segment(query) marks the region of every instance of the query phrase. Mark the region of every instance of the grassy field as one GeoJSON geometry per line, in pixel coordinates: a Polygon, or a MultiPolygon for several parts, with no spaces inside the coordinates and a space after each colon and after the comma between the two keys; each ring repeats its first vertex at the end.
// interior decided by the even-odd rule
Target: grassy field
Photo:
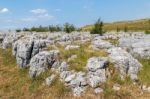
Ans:
{"type": "MultiPolygon", "coordinates": [[[[128,31],[135,31],[133,32],[137,31],[141,31],[150,30],[150,19],[148,18],[146,19],[135,20],[129,21],[125,21],[115,22],[109,23],[105,23],[103,28],[105,32],[106,31],[115,31],[116,33],[117,29],[118,27],[118,30],[123,31],[124,31],[125,27],[126,27],[128,31]]],[[[83,27],[80,29],[83,31],[90,31],[93,27],[93,25],[88,25],[83,27]]]]}
{"type": "MultiPolygon", "coordinates": [[[[77,44],[81,47],[79,49],[65,50],[66,49],[62,46],[58,45],[58,47],[57,47],[61,54],[61,56],[60,54],[61,60],[67,61],[68,59],[69,58],[73,55],[77,55],[77,58],[68,62],[70,69],[71,70],[80,71],[84,71],[85,69],[86,64],[88,59],[92,57],[96,57],[100,56],[102,57],[106,57],[108,54],[105,50],[95,51],[90,48],[89,47],[90,43],[86,43],[88,44],[79,44],[81,45],[77,44]]],[[[53,50],[51,49],[55,50],[55,48],[49,48],[49,50],[53,50]]]]}
{"type": "MultiPolygon", "coordinates": [[[[100,85],[104,90],[105,91],[101,94],[96,95],[94,94],[92,89],[90,88],[89,87],[85,94],[84,93],[82,97],[73,97],[70,92],[71,92],[70,89],[65,87],[63,83],[64,82],[59,81],[58,77],[54,80],[53,85],[49,87],[45,85],[45,78],[52,74],[52,71],[48,71],[44,73],[35,79],[29,79],[28,70],[29,69],[24,69],[20,70],[16,64],[15,58],[13,57],[11,53],[11,49],[7,49],[7,50],[0,49],[0,99],[84,99],[97,99],[101,98],[108,99],[136,99],[137,96],[140,99],[147,99],[150,95],[150,94],[146,93],[141,93],[140,88],[139,90],[139,85],[134,85],[131,80],[127,76],[125,80],[126,81],[121,81],[118,74],[116,70],[114,69],[113,64],[109,64],[109,70],[111,70],[111,78],[110,76],[106,83],[100,85]],[[116,91],[112,90],[112,85],[118,82],[121,86],[121,90],[120,91],[116,91]]],[[[87,45],[89,44],[86,45],[81,45],[81,48],[78,50],[74,50],[66,51],[65,52],[64,47],[59,47],[61,54],[60,58],[64,59],[65,60],[73,54],[77,54],[78,59],[74,59],[76,60],[70,62],[69,64],[71,67],[69,68],[78,71],[83,71],[86,64],[88,58],[94,56],[107,56],[107,54],[104,50],[96,51],[91,50],[87,45]]],[[[150,75],[149,77],[150,63],[146,60],[141,60],[141,61],[144,66],[140,73],[139,72],[140,82],[145,84],[150,85],[150,75]]],[[[52,49],[54,48],[50,48],[48,49],[52,49]]]]}

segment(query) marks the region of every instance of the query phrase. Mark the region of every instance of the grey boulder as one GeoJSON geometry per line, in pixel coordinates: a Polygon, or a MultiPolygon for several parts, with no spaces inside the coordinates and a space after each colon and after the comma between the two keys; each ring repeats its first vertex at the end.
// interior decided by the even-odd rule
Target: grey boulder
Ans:
{"type": "Polygon", "coordinates": [[[28,67],[29,62],[30,62],[32,50],[33,48],[33,41],[30,39],[26,39],[28,40],[20,40],[14,43],[13,48],[13,55],[16,57],[17,63],[21,69],[22,68],[28,67]]]}
{"type": "Polygon", "coordinates": [[[93,57],[89,59],[88,60],[88,61],[86,66],[88,71],[94,71],[92,72],[99,70],[97,69],[102,69],[106,67],[108,63],[108,59],[104,57],[93,57]]]}
{"type": "Polygon", "coordinates": [[[108,63],[108,59],[104,57],[93,57],[89,59],[86,67],[88,72],[87,71],[87,76],[88,84],[92,87],[94,88],[100,86],[98,85],[106,81],[107,77],[106,76],[106,70],[108,63]]]}
{"type": "Polygon", "coordinates": [[[110,43],[106,41],[99,39],[95,39],[97,40],[92,41],[92,48],[95,49],[108,49],[114,46],[110,43]]]}
{"type": "Polygon", "coordinates": [[[138,61],[138,60],[132,57],[131,54],[130,54],[121,48],[118,47],[110,49],[107,51],[110,53],[109,57],[111,62],[114,63],[116,68],[120,71],[120,75],[123,80],[124,76],[128,75],[130,76],[132,80],[137,80],[137,78],[138,80],[137,75],[142,66],[138,61]]]}
{"type": "Polygon", "coordinates": [[[59,53],[59,51],[57,50],[53,50],[49,52],[45,51],[39,53],[33,57],[32,58],[29,65],[30,65],[29,73],[30,77],[30,78],[34,78],[38,76],[42,73],[45,72],[48,68],[52,68],[50,67],[55,63],[53,62],[57,61],[59,53]]]}

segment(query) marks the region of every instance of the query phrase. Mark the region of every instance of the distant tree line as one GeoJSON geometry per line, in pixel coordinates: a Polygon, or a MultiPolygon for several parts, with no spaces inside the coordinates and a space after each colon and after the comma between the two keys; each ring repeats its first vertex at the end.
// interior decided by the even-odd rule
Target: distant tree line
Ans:
{"type": "Polygon", "coordinates": [[[20,31],[29,32],[58,32],[63,31],[67,33],[70,33],[74,31],[78,31],[80,29],[77,29],[74,25],[69,23],[65,23],[63,26],[57,25],[43,26],[41,26],[41,25],[37,27],[27,28],[20,29],[16,29],[16,32],[22,32],[20,31]]]}
{"type": "MultiPolygon", "coordinates": [[[[82,28],[79,28],[79,29],[74,26],[74,25],[69,23],[65,23],[63,26],[57,25],[41,26],[29,28],[23,28],[22,30],[20,29],[16,29],[16,32],[26,31],[35,32],[58,32],[62,31],[68,33],[70,33],[74,31],[82,31],[82,28]]],[[[92,34],[96,34],[103,35],[107,30],[106,31],[104,27],[103,29],[104,24],[102,20],[100,18],[95,22],[94,26],[90,32],[92,34]]],[[[116,29],[116,32],[124,31],[125,32],[129,32],[130,30],[129,26],[125,25],[124,27],[122,26],[117,26],[113,29],[116,29]]],[[[146,34],[150,34],[150,24],[150,20],[148,20],[148,26],[149,28],[146,30],[145,31],[146,34]]]]}

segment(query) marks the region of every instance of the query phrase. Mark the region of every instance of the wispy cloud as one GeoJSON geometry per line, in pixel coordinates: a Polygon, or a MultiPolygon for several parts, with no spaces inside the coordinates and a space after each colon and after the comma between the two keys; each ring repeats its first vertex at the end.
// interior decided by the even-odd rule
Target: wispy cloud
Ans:
{"type": "Polygon", "coordinates": [[[87,9],[89,7],[85,5],[84,4],[83,9],[87,9]]]}
{"type": "Polygon", "coordinates": [[[29,17],[25,17],[27,18],[22,18],[21,21],[28,22],[38,21],[37,20],[37,18],[29,17]]]}
{"type": "Polygon", "coordinates": [[[35,14],[44,14],[49,12],[45,9],[33,9],[35,10],[31,10],[29,11],[35,14]]]}
{"type": "Polygon", "coordinates": [[[55,11],[59,12],[60,11],[62,10],[60,9],[55,9],[55,11]]]}
{"type": "Polygon", "coordinates": [[[38,16],[33,15],[35,16],[30,16],[22,18],[21,17],[21,21],[26,22],[34,22],[38,21],[51,20],[53,17],[54,19],[54,16],[47,14],[42,14],[40,15],[36,15],[38,16]]]}
{"type": "Polygon", "coordinates": [[[9,12],[9,9],[7,8],[2,8],[1,10],[0,8],[0,13],[4,13],[9,12]]]}
{"type": "Polygon", "coordinates": [[[29,22],[40,20],[49,20],[53,18],[55,16],[50,15],[48,12],[48,10],[44,9],[37,8],[39,9],[34,9],[29,11],[33,13],[33,16],[27,17],[28,18],[23,18],[22,21],[29,21],[27,22],[31,21],[29,22]]]}
{"type": "Polygon", "coordinates": [[[38,15],[37,18],[50,19],[51,19],[55,16],[49,15],[47,12],[46,14],[38,15]]]}

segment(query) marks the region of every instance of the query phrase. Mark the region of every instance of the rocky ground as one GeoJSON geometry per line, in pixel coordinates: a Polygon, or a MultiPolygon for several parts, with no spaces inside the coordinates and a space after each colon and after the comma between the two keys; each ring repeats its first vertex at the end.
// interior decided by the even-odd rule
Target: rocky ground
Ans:
{"type": "Polygon", "coordinates": [[[22,33],[8,33],[6,34],[0,33],[0,74],[0,98],[39,98],[66,98],[85,98],[90,99],[97,98],[104,98],[108,99],[117,98],[126,99],[130,98],[132,99],[136,98],[146,99],[150,98],[150,73],[149,75],[150,67],[150,36],[143,33],[106,33],[102,36],[95,34],[91,34],[87,32],[80,33],[78,32],[74,32],[69,34],[63,33],[33,33],[26,32],[22,33]]]}

